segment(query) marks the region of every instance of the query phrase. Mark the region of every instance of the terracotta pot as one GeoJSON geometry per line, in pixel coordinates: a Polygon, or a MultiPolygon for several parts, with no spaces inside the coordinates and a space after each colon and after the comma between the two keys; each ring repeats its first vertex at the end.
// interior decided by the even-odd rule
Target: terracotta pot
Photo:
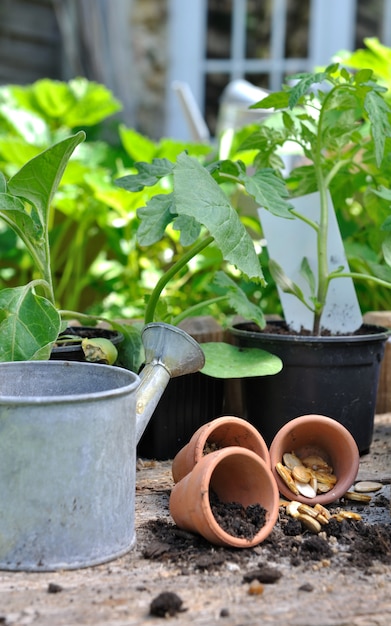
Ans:
{"type": "Polygon", "coordinates": [[[355,440],[348,430],[334,419],[321,415],[311,414],[298,417],[290,421],[278,431],[272,442],[270,449],[270,456],[272,471],[276,480],[280,493],[291,500],[296,500],[311,505],[318,503],[327,504],[335,501],[351,488],[357,475],[359,467],[359,452],[355,440]],[[287,487],[278,474],[275,467],[278,462],[282,462],[283,453],[293,451],[300,457],[305,457],[313,454],[321,456],[332,466],[337,479],[335,486],[329,492],[310,498],[300,495],[296,495],[287,487]]]}
{"type": "Polygon", "coordinates": [[[230,446],[205,455],[187,475],[174,486],[170,498],[170,513],[179,528],[200,534],[212,544],[242,548],[252,547],[262,542],[271,532],[277,520],[279,509],[279,495],[276,482],[268,465],[253,451],[237,446],[230,446]],[[209,497],[210,488],[222,502],[237,502],[246,507],[252,504],[259,504],[267,511],[265,524],[252,539],[233,536],[226,532],[217,522],[212,512],[209,497]]]}
{"type": "Polygon", "coordinates": [[[231,446],[239,446],[254,451],[270,468],[270,460],[268,448],[264,440],[258,431],[247,421],[241,418],[232,416],[222,416],[211,421],[200,427],[193,435],[188,444],[183,447],[174,458],[172,465],[172,472],[173,478],[176,483],[191,471],[204,455],[204,449],[206,443],[219,449],[231,446]]]}

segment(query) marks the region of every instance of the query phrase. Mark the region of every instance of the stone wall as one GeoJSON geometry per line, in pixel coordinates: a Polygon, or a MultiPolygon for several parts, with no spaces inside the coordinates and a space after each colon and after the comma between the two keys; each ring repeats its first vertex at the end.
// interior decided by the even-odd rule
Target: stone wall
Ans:
{"type": "Polygon", "coordinates": [[[168,0],[133,0],[130,19],[131,27],[130,36],[134,67],[134,83],[132,87],[135,107],[134,111],[137,129],[152,138],[162,137],[164,125],[164,114],[166,79],[166,69],[168,60],[167,41],[168,0]]]}

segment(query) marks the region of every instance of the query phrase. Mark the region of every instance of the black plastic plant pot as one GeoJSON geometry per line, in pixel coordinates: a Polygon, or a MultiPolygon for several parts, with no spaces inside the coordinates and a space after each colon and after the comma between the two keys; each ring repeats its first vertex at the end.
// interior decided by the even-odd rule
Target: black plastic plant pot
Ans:
{"type": "Polygon", "coordinates": [[[259,347],[282,358],[283,368],[277,375],[242,379],[244,415],[259,431],[269,446],[280,428],[291,419],[307,414],[321,414],[335,419],[348,429],[356,441],[360,454],[368,453],[372,441],[376,401],[380,367],[388,334],[385,328],[363,325],[364,333],[350,336],[333,336],[321,337],[293,335],[271,334],[259,331],[250,323],[235,325],[231,330],[235,343],[242,347],[259,347]]]}
{"type": "Polygon", "coordinates": [[[221,415],[223,411],[224,389],[224,380],[210,377],[198,372],[171,379],[168,384],[139,443],[137,449],[138,456],[150,459],[165,460],[174,458],[181,448],[187,443],[198,428],[205,423],[221,415]]]}
{"type": "Polygon", "coordinates": [[[50,360],[60,360],[84,362],[86,359],[80,342],[80,338],[92,338],[101,337],[109,339],[114,345],[118,346],[123,340],[123,335],[118,331],[97,327],[71,326],[60,333],[59,337],[70,337],[69,342],[59,345],[54,346],[51,353],[50,360]],[[72,337],[75,336],[75,343],[72,343],[72,337]]]}

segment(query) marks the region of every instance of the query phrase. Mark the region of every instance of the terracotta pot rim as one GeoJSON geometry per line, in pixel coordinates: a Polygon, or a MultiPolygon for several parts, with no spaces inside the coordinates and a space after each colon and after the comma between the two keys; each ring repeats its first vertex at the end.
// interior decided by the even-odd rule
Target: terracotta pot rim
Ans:
{"type": "Polygon", "coordinates": [[[352,435],[344,426],[334,419],[325,415],[313,414],[307,414],[293,419],[286,423],[275,436],[270,447],[270,453],[272,472],[276,480],[280,493],[292,500],[296,500],[309,505],[320,504],[329,504],[339,499],[353,484],[359,470],[359,453],[357,445],[352,435]],[[323,449],[325,454],[329,457],[335,468],[335,473],[338,479],[333,489],[324,494],[320,494],[313,498],[309,498],[302,495],[295,495],[285,484],[275,469],[276,463],[282,460],[282,455],[286,452],[291,452],[294,444],[289,436],[295,431],[301,434],[297,444],[298,449],[305,447],[323,449]],[[307,427],[314,424],[319,430],[321,441],[315,445],[316,436],[311,434],[307,427]],[[345,454],[341,463],[333,453],[333,445],[340,448],[340,453],[345,454]]]}
{"type": "MultiPolygon", "coordinates": [[[[221,426],[225,424],[228,420],[232,423],[242,426],[252,433],[256,439],[260,442],[260,446],[262,447],[263,438],[257,429],[248,421],[237,416],[229,415],[223,415],[205,424],[205,429],[200,433],[195,446],[195,458],[199,457],[200,458],[204,456],[203,452],[206,442],[210,439],[210,435],[221,426]]],[[[265,458],[261,457],[266,464],[269,460],[267,447],[265,443],[265,458]]],[[[202,426],[199,430],[201,431],[202,426]]]]}

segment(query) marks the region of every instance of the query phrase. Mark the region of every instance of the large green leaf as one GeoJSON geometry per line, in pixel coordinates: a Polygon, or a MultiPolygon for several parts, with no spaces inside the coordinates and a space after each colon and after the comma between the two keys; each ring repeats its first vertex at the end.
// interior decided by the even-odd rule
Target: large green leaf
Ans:
{"type": "Polygon", "coordinates": [[[27,286],[5,289],[0,292],[0,361],[10,361],[48,359],[50,355],[52,344],[57,338],[61,324],[60,316],[57,310],[46,298],[34,294],[34,284],[30,282],[27,286]]]}
{"type": "Polygon", "coordinates": [[[45,150],[29,161],[8,181],[8,188],[11,193],[28,201],[36,208],[38,214],[42,225],[46,226],[48,219],[48,212],[52,198],[57,189],[68,161],[75,148],[85,139],[85,133],[81,131],[76,134],[69,137],[45,150]]]}
{"type": "Polygon", "coordinates": [[[240,378],[254,376],[274,375],[281,371],[282,367],[282,362],[280,358],[263,350],[256,348],[241,348],[222,342],[202,343],[202,349],[205,356],[205,364],[201,371],[204,374],[218,378],[240,378]]]}
{"type": "Polygon", "coordinates": [[[205,227],[213,237],[225,260],[231,263],[252,280],[263,281],[263,276],[261,266],[251,238],[239,218],[237,213],[230,204],[225,194],[210,174],[196,159],[189,157],[185,154],[180,154],[174,169],[174,186],[175,208],[177,213],[191,216],[205,227]]]}

